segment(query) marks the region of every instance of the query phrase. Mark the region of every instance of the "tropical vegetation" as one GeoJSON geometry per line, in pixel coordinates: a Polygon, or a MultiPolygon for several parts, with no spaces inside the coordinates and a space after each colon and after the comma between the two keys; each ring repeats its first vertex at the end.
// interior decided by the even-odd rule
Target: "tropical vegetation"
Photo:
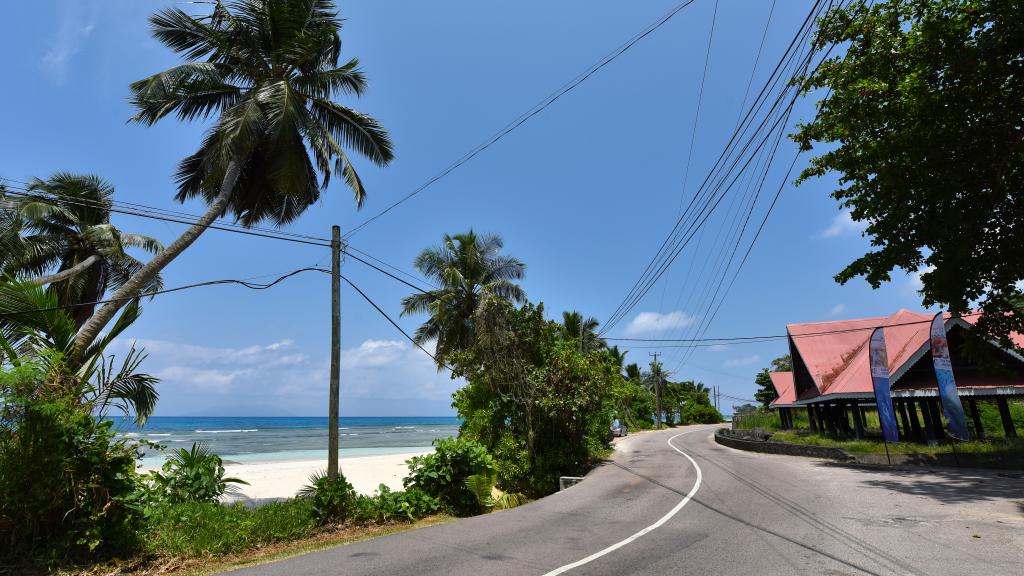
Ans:
{"type": "Polygon", "coordinates": [[[871,2],[862,0],[831,9],[815,33],[814,48],[825,53],[835,44],[846,46],[798,81],[806,92],[820,93],[815,119],[799,127],[794,137],[803,150],[817,153],[799,181],[836,173],[839,186],[832,194],[856,221],[863,223],[873,249],[835,275],[843,283],[862,275],[874,288],[889,280],[895,268],[919,274],[924,305],[945,305],[954,315],[970,312],[977,302],[986,313],[978,318],[977,331],[997,338],[1007,347],[1014,346],[1008,334],[1024,332],[1021,283],[1024,278],[1024,211],[1024,149],[1022,135],[1024,77],[1019,66],[1024,56],[1024,13],[1020,2],[984,0],[890,0],[871,2]]]}

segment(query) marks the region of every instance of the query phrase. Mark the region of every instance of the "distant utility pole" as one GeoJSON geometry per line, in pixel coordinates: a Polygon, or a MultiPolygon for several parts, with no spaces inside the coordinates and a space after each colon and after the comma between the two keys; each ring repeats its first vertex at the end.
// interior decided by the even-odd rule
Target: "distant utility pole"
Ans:
{"type": "Polygon", "coordinates": [[[331,253],[332,267],[331,274],[332,278],[331,289],[331,357],[329,393],[329,436],[328,477],[333,480],[337,478],[339,473],[339,425],[340,353],[340,297],[341,277],[340,273],[341,257],[341,246],[340,227],[336,225],[332,227],[331,253]]]}
{"type": "Polygon", "coordinates": [[[656,399],[656,411],[657,428],[659,431],[662,427],[662,411],[661,388],[661,381],[662,375],[657,359],[660,354],[659,352],[648,353],[654,358],[651,365],[652,369],[652,376],[655,376],[655,383],[654,383],[656,399]],[[657,374],[654,373],[657,368],[657,374]]]}

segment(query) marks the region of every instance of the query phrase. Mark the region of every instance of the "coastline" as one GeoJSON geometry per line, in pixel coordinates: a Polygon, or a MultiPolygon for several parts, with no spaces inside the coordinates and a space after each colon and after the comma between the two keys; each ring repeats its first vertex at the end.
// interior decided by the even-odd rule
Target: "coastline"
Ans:
{"type": "MultiPolygon", "coordinates": [[[[226,499],[230,502],[241,502],[294,497],[301,488],[309,483],[309,476],[327,468],[327,458],[323,458],[258,461],[246,463],[225,459],[225,476],[243,479],[250,485],[239,485],[240,492],[226,499]]],[[[403,490],[402,480],[408,475],[407,460],[412,457],[434,452],[429,446],[395,453],[349,456],[342,454],[339,459],[339,466],[342,473],[358,493],[372,495],[381,483],[393,490],[403,490]]],[[[142,466],[141,471],[153,470],[156,466],[142,466]]]]}

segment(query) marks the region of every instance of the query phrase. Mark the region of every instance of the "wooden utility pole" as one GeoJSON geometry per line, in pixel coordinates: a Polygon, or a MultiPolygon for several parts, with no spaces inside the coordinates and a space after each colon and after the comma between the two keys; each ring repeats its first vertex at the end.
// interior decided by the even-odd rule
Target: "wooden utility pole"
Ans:
{"type": "Polygon", "coordinates": [[[331,356],[329,402],[329,436],[328,477],[333,480],[337,478],[339,473],[338,459],[339,455],[339,427],[340,353],[340,297],[341,277],[340,273],[341,257],[341,248],[340,227],[336,225],[332,227],[331,254],[332,265],[331,300],[331,356]]]}
{"type": "Polygon", "coordinates": [[[656,399],[656,411],[657,428],[659,431],[662,427],[662,414],[661,383],[662,375],[657,359],[660,353],[656,352],[648,354],[654,358],[651,365],[652,371],[652,376],[655,376],[655,371],[657,368],[657,372],[654,384],[656,399]]]}

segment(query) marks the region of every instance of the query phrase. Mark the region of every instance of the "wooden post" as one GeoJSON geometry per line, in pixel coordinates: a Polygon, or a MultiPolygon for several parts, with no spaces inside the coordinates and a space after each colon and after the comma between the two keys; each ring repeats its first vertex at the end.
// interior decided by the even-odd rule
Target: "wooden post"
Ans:
{"type": "Polygon", "coordinates": [[[808,404],[806,408],[808,417],[808,423],[809,427],[812,432],[816,433],[818,432],[818,428],[815,415],[815,409],[812,404],[808,404]]]}
{"type": "Polygon", "coordinates": [[[968,406],[972,419],[975,432],[975,438],[978,440],[985,440],[985,431],[980,418],[980,413],[977,404],[977,400],[972,397],[968,397],[968,406]]]}
{"type": "Polygon", "coordinates": [[[853,409],[855,438],[861,439],[865,437],[864,429],[864,423],[862,419],[862,415],[863,413],[858,401],[854,401],[853,409]]]}
{"type": "Polygon", "coordinates": [[[1002,423],[1004,430],[1005,438],[1014,438],[1017,436],[1014,424],[1010,413],[1007,399],[1004,397],[997,398],[997,403],[1002,423]]]}
{"type": "Polygon", "coordinates": [[[913,439],[915,434],[911,426],[907,409],[907,402],[901,399],[898,403],[899,414],[902,425],[902,438],[905,442],[913,439]]]}
{"type": "Polygon", "coordinates": [[[936,424],[933,419],[933,413],[931,409],[929,398],[922,398],[919,402],[924,423],[925,433],[926,439],[929,444],[934,444],[937,440],[937,435],[936,424]]]}
{"type": "Polygon", "coordinates": [[[329,396],[329,417],[328,477],[333,480],[337,478],[339,473],[338,459],[339,455],[339,414],[340,392],[340,289],[341,285],[340,266],[341,244],[340,227],[336,225],[332,227],[331,253],[332,269],[331,296],[332,300],[331,315],[331,346],[329,396]]]}
{"type": "Polygon", "coordinates": [[[911,428],[913,437],[916,441],[923,441],[922,428],[918,413],[917,407],[915,401],[912,399],[906,401],[906,406],[909,412],[911,428]]]}

